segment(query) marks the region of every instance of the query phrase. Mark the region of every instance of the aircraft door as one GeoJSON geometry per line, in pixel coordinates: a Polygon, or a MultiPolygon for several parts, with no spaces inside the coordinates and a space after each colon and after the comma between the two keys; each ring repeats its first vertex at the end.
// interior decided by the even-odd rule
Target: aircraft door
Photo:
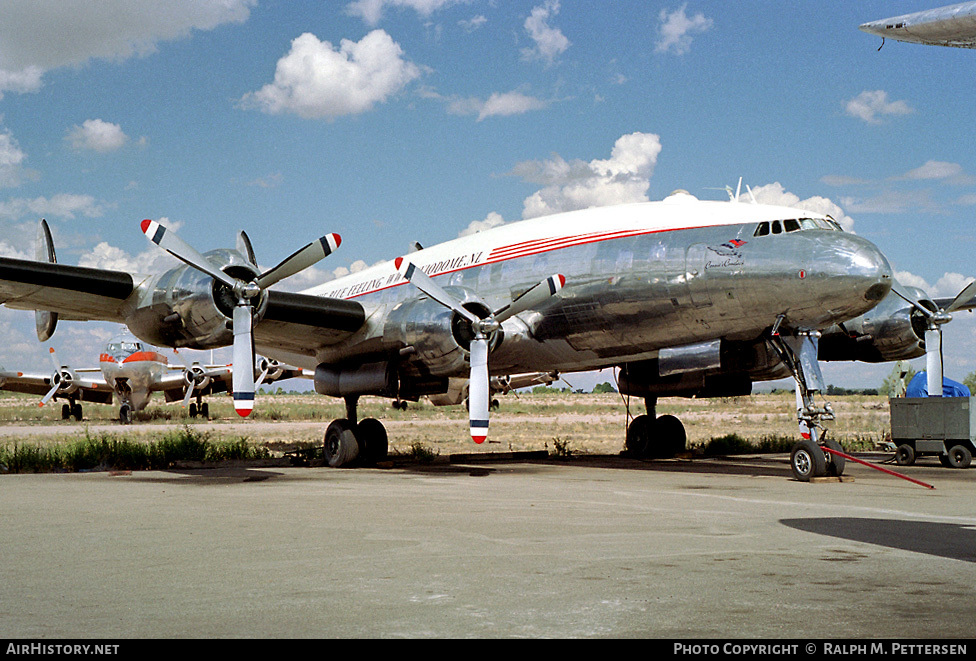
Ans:
{"type": "Polygon", "coordinates": [[[685,267],[686,280],[690,295],[692,305],[697,308],[712,306],[712,301],[708,289],[706,263],[708,250],[706,244],[692,244],[688,249],[686,254],[685,267]]]}

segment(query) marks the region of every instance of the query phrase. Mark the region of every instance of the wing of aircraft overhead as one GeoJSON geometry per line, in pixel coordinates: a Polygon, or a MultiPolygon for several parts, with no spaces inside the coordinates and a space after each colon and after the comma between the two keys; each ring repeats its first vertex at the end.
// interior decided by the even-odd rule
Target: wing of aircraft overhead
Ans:
{"type": "Polygon", "coordinates": [[[965,2],[866,23],[859,27],[862,31],[888,38],[907,42],[931,45],[966,48],[976,48],[976,2],[965,2]]]}

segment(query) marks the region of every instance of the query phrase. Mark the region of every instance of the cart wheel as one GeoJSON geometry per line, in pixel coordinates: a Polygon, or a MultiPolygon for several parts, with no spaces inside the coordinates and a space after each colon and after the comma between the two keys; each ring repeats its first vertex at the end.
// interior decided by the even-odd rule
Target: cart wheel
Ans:
{"type": "Polygon", "coordinates": [[[895,458],[898,465],[903,466],[909,466],[914,464],[916,457],[914,448],[908,444],[902,444],[897,447],[895,458]]]}
{"type": "Polygon", "coordinates": [[[950,448],[948,455],[948,461],[951,467],[956,468],[964,469],[970,466],[972,459],[972,455],[968,448],[962,445],[957,445],[950,448]]]}

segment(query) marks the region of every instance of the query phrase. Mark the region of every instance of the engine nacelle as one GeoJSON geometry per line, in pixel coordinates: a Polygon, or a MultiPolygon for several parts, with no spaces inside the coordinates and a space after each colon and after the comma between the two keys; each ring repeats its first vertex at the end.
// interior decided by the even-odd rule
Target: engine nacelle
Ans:
{"type": "MultiPolygon", "coordinates": [[[[142,339],[155,345],[199,349],[210,349],[233,344],[232,319],[237,301],[235,295],[226,285],[215,281],[209,276],[189,266],[181,266],[166,272],[156,279],[151,293],[144,298],[126,320],[127,326],[142,339]]],[[[254,279],[258,274],[256,268],[235,251],[221,249],[205,253],[208,260],[228,274],[246,281],[254,279]]],[[[261,318],[267,308],[267,295],[263,291],[255,306],[255,321],[261,318]]]]}
{"type": "MultiPolygon", "coordinates": [[[[924,339],[927,321],[924,315],[913,306],[894,294],[890,294],[881,304],[866,314],[824,331],[819,342],[819,359],[826,361],[858,361],[875,363],[910,359],[924,355],[925,351],[924,339]]],[[[938,307],[919,290],[912,291],[921,305],[934,312],[938,307]]]]}
{"type": "Polygon", "coordinates": [[[658,397],[673,396],[702,398],[750,395],[753,382],[789,377],[789,370],[782,365],[778,357],[764,341],[742,342],[717,340],[708,342],[660,350],[658,358],[624,365],[618,377],[618,387],[622,394],[644,397],[658,397]]]}
{"type": "Polygon", "coordinates": [[[387,397],[396,397],[398,389],[398,384],[395,366],[388,362],[379,362],[345,368],[324,364],[316,366],[314,377],[314,389],[320,394],[336,397],[343,397],[373,395],[387,397]]]}
{"type": "MultiPolygon", "coordinates": [[[[429,298],[420,298],[403,302],[392,310],[385,324],[383,336],[385,345],[402,347],[407,362],[422,366],[424,375],[437,376],[467,375],[469,348],[473,335],[470,323],[452,310],[429,298]]],[[[446,287],[448,291],[460,301],[465,308],[482,318],[490,315],[490,310],[481,299],[468,290],[456,287],[446,287]]],[[[490,341],[490,348],[494,348],[501,340],[502,331],[496,331],[490,341]]]]}

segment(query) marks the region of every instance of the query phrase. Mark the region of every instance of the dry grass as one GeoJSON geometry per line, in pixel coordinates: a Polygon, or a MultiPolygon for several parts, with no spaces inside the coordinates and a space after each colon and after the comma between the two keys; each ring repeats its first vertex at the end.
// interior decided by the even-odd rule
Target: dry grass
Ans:
{"type": "MultiPolygon", "coordinates": [[[[594,454],[616,454],[622,450],[627,420],[625,399],[617,394],[524,394],[500,397],[501,409],[493,413],[488,444],[474,446],[467,434],[467,414],[463,407],[435,407],[426,402],[412,403],[406,411],[394,410],[387,399],[362,398],[359,416],[381,418],[389,433],[391,452],[409,456],[417,447],[425,447],[442,456],[454,453],[541,450],[594,454]]],[[[85,420],[81,423],[60,421],[60,404],[39,409],[34,398],[8,395],[0,398],[0,444],[27,439],[40,444],[62,443],[83,437],[87,428],[148,442],[179,426],[199,427],[220,441],[241,439],[279,451],[320,444],[329,421],[346,415],[341,401],[312,394],[297,395],[259,395],[254,414],[244,422],[235,414],[228,397],[210,397],[211,420],[189,419],[178,403],[150,406],[133,425],[123,427],[116,422],[117,410],[114,406],[84,404],[85,420]]],[[[700,400],[666,399],[659,402],[658,415],[673,414],[684,422],[690,446],[704,447],[711,439],[733,434],[748,441],[798,437],[792,393],[700,400]]],[[[841,396],[830,398],[838,419],[829,425],[832,435],[849,449],[869,448],[882,439],[889,426],[887,399],[876,396],[841,396]]],[[[632,398],[629,403],[632,417],[643,413],[643,401],[632,398]]]]}

